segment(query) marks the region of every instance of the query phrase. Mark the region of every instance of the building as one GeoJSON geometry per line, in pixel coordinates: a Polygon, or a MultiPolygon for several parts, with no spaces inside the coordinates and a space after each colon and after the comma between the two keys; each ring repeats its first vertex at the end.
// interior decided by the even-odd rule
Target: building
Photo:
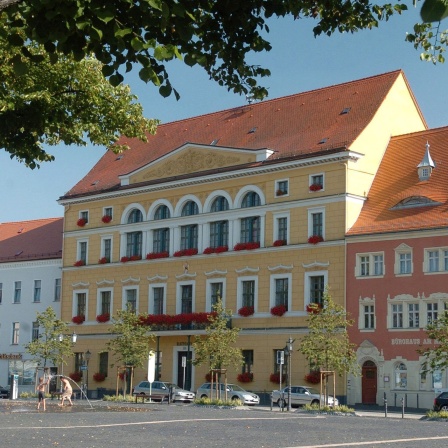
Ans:
{"type": "Polygon", "coordinates": [[[426,326],[448,307],[448,252],[447,245],[448,223],[448,186],[446,180],[448,176],[448,127],[396,136],[391,139],[360,216],[347,235],[347,309],[356,320],[349,337],[358,347],[358,360],[363,372],[362,378],[349,378],[348,403],[382,403],[385,397],[390,405],[400,405],[403,398],[409,407],[431,408],[436,390],[448,386],[446,372],[425,373],[423,367],[424,359],[417,351],[422,348],[433,346],[435,341],[428,339],[425,330],[426,326]]]}
{"type": "Polygon", "coordinates": [[[62,282],[62,242],[63,218],[51,218],[28,221],[0,223],[0,385],[8,385],[12,374],[19,374],[19,391],[34,390],[34,383],[37,364],[25,350],[24,346],[39,335],[39,328],[36,321],[36,314],[51,306],[59,317],[62,282]]]}
{"type": "MultiPolygon", "coordinates": [[[[194,356],[191,343],[205,331],[187,321],[191,313],[209,312],[218,294],[232,313],[232,325],[241,328],[238,344],[246,360],[240,372],[229,371],[229,381],[236,381],[238,373],[253,373],[253,382],[245,386],[251,390],[269,391],[276,387],[269,379],[277,370],[275,351],[284,348],[289,336],[295,340],[291,364],[292,382],[302,384],[310,366],[297,351],[301,338],[307,331],[307,304],[320,301],[327,284],[336,303],[345,304],[345,234],[356,221],[391,136],[427,128],[403,73],[396,71],[378,76],[161,125],[147,143],[123,138],[119,143],[129,143],[130,149],[122,154],[106,153],[85,177],[58,201],[65,207],[62,318],[67,321],[74,319],[78,336],[77,351],[72,369],[76,371],[85,363],[84,352],[92,353],[85,379],[92,391],[97,387],[115,387],[117,371],[109,369],[113,360],[106,347],[109,323],[102,322],[129,303],[138,313],[169,316],[174,325],[163,325],[169,318],[152,316],[157,362],[158,376],[194,390],[204,381],[208,366],[193,367],[189,361],[194,356]],[[104,384],[92,382],[94,372],[108,375],[104,384]]],[[[340,382],[338,394],[345,395],[345,382],[340,382]]],[[[135,381],[144,379],[145,372],[137,371],[135,381]]]]}

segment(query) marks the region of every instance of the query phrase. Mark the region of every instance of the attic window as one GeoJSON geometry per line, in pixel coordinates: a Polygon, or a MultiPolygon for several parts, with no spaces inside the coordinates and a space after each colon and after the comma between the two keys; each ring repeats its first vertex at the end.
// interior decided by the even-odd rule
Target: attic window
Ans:
{"type": "Polygon", "coordinates": [[[21,234],[23,232],[24,228],[20,228],[17,232],[19,234],[21,234]]]}
{"type": "Polygon", "coordinates": [[[218,143],[219,139],[214,139],[211,143],[210,145],[214,146],[215,145],[218,143]]]}
{"type": "Polygon", "coordinates": [[[124,155],[123,154],[119,154],[115,160],[118,161],[116,160],[121,160],[122,159],[124,155]]]}
{"type": "Polygon", "coordinates": [[[23,250],[19,251],[14,255],[17,256],[18,256],[22,254],[23,252],[23,250]]]}
{"type": "Polygon", "coordinates": [[[97,180],[95,181],[91,184],[93,186],[98,184],[100,182],[97,180]]]}
{"type": "Polygon", "coordinates": [[[253,127],[253,128],[249,130],[248,134],[255,133],[255,132],[257,129],[257,127],[253,127]]]}
{"type": "Polygon", "coordinates": [[[327,142],[328,140],[328,138],[323,138],[317,143],[319,144],[323,144],[327,142]]]}
{"type": "Polygon", "coordinates": [[[348,107],[344,108],[341,112],[340,115],[348,114],[350,112],[351,108],[352,107],[348,107]]]}
{"type": "Polygon", "coordinates": [[[432,200],[430,198],[422,196],[413,196],[406,198],[401,201],[391,208],[394,210],[395,209],[399,209],[416,207],[431,206],[440,205],[440,203],[432,200]]]}

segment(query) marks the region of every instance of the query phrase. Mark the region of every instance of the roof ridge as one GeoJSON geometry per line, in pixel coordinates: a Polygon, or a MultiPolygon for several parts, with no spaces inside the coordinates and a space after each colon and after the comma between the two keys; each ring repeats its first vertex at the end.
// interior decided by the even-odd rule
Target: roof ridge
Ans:
{"type": "Polygon", "coordinates": [[[448,129],[448,125],[444,125],[446,126],[442,126],[435,128],[427,129],[419,131],[415,131],[411,133],[397,135],[391,137],[391,140],[400,140],[408,138],[412,138],[417,136],[420,135],[424,135],[440,133],[444,132],[448,129]]]}
{"type": "Polygon", "coordinates": [[[19,221],[1,222],[0,221],[0,225],[10,225],[28,223],[35,223],[41,221],[52,221],[63,220],[63,217],[54,217],[52,218],[42,218],[19,221]]]}

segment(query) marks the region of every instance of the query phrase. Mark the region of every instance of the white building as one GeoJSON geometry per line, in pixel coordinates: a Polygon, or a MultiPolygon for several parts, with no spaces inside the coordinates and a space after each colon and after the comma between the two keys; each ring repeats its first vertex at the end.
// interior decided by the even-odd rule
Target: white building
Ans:
{"type": "Polygon", "coordinates": [[[42,312],[51,305],[59,318],[60,311],[63,217],[37,220],[5,223],[0,223],[0,385],[4,386],[8,385],[11,374],[19,374],[19,392],[26,390],[34,390],[34,381],[36,364],[26,352],[24,346],[39,334],[39,329],[36,324],[36,312],[42,312]]]}

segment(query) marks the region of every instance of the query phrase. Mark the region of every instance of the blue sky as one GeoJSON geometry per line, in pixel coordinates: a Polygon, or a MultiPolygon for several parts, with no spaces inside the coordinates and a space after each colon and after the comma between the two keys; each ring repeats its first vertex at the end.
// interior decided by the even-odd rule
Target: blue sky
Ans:
{"type": "MultiPolygon", "coordinates": [[[[314,22],[310,20],[275,19],[270,21],[270,39],[273,49],[268,53],[253,55],[251,62],[269,68],[273,74],[262,81],[269,91],[269,98],[274,98],[349,81],[402,68],[430,128],[448,125],[447,103],[448,99],[448,63],[436,65],[420,61],[419,54],[412,45],[404,41],[406,31],[412,31],[412,25],[418,21],[418,10],[413,8],[402,16],[381,24],[379,29],[363,31],[355,34],[338,34],[330,37],[324,36],[313,38],[312,29],[314,22]]],[[[63,216],[63,207],[57,204],[57,199],[70,189],[93,167],[106,149],[99,147],[71,147],[59,146],[48,149],[56,158],[55,162],[45,164],[33,171],[9,157],[6,152],[0,150],[0,184],[1,194],[0,222],[7,222],[63,216]]],[[[172,83],[182,96],[179,102],[172,97],[165,99],[160,96],[156,88],[139,80],[137,71],[127,75],[126,80],[143,105],[146,117],[158,118],[164,123],[245,104],[245,98],[229,92],[208,79],[207,75],[199,68],[191,68],[178,61],[168,64],[172,83]]],[[[442,24],[448,27],[448,20],[442,24]]]]}

